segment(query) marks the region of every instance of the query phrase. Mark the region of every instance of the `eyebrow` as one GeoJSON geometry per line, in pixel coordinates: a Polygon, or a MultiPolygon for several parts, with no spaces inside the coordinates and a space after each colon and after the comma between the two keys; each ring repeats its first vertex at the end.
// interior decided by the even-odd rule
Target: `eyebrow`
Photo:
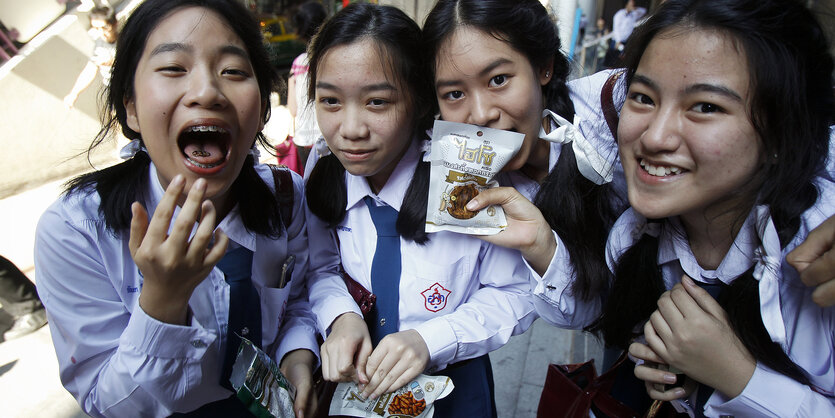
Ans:
{"type": "MultiPolygon", "coordinates": [[[[361,89],[362,92],[385,91],[396,91],[396,88],[388,82],[374,84],[363,86],[361,89]]],[[[340,91],[341,89],[335,85],[327,82],[317,81],[316,86],[317,89],[324,89],[340,91]]]]}
{"type": "MultiPolygon", "coordinates": [[[[690,94],[700,92],[704,92],[718,94],[739,102],[743,102],[741,96],[733,90],[727,87],[720,85],[705,83],[698,83],[686,87],[684,91],[685,94],[690,94]]],[[[633,83],[637,82],[645,85],[654,90],[659,91],[659,86],[654,81],[647,77],[636,73],[633,78],[633,83]]]]}
{"type": "MultiPolygon", "coordinates": [[[[193,46],[183,43],[164,43],[155,47],[150,54],[152,57],[163,53],[181,51],[189,53],[193,52],[193,46]]],[[[233,55],[238,56],[249,61],[249,54],[243,49],[234,45],[225,45],[220,48],[220,53],[224,55],[233,55]]]]}
{"type": "MultiPolygon", "coordinates": [[[[487,75],[493,71],[498,67],[505,64],[512,64],[512,61],[505,58],[498,58],[482,69],[478,74],[479,77],[483,77],[487,75]]],[[[435,84],[436,88],[446,87],[453,86],[460,84],[460,80],[438,80],[435,84]]]]}

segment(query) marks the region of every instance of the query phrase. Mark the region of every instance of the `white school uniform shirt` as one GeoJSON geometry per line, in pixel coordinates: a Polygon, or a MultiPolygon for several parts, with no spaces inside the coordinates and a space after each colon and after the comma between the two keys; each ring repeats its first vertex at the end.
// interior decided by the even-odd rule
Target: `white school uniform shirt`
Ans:
{"type": "MultiPolygon", "coordinates": [[[[233,393],[219,385],[225,346],[229,304],[229,287],[222,272],[216,267],[195,289],[189,302],[191,321],[188,327],[163,323],[147,315],[138,304],[143,278],[130,255],[127,232],[115,234],[107,229],[99,208],[100,196],[94,191],[89,193],[79,192],[55,202],[43,214],[37,228],[35,255],[39,294],[46,308],[63,384],[88,415],[122,417],[167,416],[174,412],[189,411],[207,403],[229,397],[233,393]]],[[[252,282],[261,297],[262,347],[278,361],[288,352],[297,349],[308,349],[318,354],[315,322],[306,299],[304,284],[308,259],[303,186],[300,178],[294,174],[294,202],[292,223],[278,240],[250,233],[242,224],[237,206],[218,225],[230,238],[230,249],[241,246],[253,251],[252,282]],[[282,289],[277,288],[281,264],[289,253],[296,256],[295,270],[289,283],[282,289]]],[[[152,163],[149,170],[149,183],[144,204],[151,217],[164,192],[152,163]]],[[[274,181],[270,168],[256,165],[257,172],[272,189],[274,181]]]]}
{"type": "MultiPolygon", "coordinates": [[[[399,331],[415,329],[426,343],[430,354],[428,371],[433,372],[459,361],[480,356],[504,345],[511,336],[524,332],[536,317],[529,294],[529,274],[518,251],[491,245],[473,236],[444,231],[430,234],[430,241],[424,245],[400,238],[402,272],[399,287],[399,331]],[[436,290],[446,295],[446,303],[432,305],[427,298],[436,290]]],[[[376,231],[363,197],[370,196],[379,204],[385,203],[399,211],[403,197],[410,183],[420,156],[417,141],[413,141],[379,194],[373,194],[365,178],[345,173],[347,192],[347,214],[336,228],[338,243],[322,220],[308,213],[308,228],[311,250],[311,271],[308,277],[311,305],[324,334],[337,316],[347,312],[361,314],[338,272],[340,257],[346,273],[361,285],[373,292],[371,284],[371,267],[376,245],[376,231]]]]}
{"type": "MultiPolygon", "coordinates": [[[[600,301],[596,299],[588,302],[576,300],[571,289],[576,276],[569,254],[559,236],[552,231],[557,243],[557,248],[546,271],[541,276],[529,266],[532,280],[531,286],[535,308],[542,319],[551,324],[562,328],[581,329],[595,320],[600,312],[600,301]]],[[[614,198],[626,209],[627,195],[624,173],[618,154],[616,141],[607,124],[602,110],[601,91],[606,81],[615,70],[606,70],[568,83],[571,99],[574,105],[578,123],[577,127],[584,137],[597,149],[601,156],[612,162],[614,170],[611,185],[615,194],[614,198]]],[[[624,101],[623,90],[625,80],[621,75],[613,91],[613,100],[616,108],[620,109],[624,101]]],[[[552,170],[556,162],[563,145],[552,142],[550,159],[552,170]]]]}
{"type": "MultiPolygon", "coordinates": [[[[785,352],[809,377],[815,389],[806,386],[759,363],[752,377],[740,395],[730,399],[715,390],[706,403],[704,413],[707,417],[731,416],[816,417],[835,416],[835,308],[821,308],[812,301],[811,294],[814,289],[806,286],[800,281],[797,271],[786,262],[785,256],[805,239],[810,231],[835,213],[835,185],[827,180],[819,178],[816,183],[821,194],[816,204],[802,215],[800,228],[790,243],[781,250],[776,234],[762,236],[763,247],[773,249],[778,255],[774,258],[777,284],[772,292],[764,292],[763,283],[759,282],[761,307],[764,323],[773,340],[780,339],[785,352]]],[[[670,289],[681,280],[683,273],[702,283],[729,283],[755,265],[761,238],[757,231],[759,222],[771,220],[759,214],[756,208],[748,216],[729,251],[716,270],[706,270],[700,267],[691,250],[684,230],[677,218],[662,221],[659,233],[658,259],[666,289],[670,289]]],[[[613,227],[607,248],[607,257],[611,267],[620,256],[637,241],[646,229],[646,219],[629,209],[621,216],[613,227]]],[[[693,414],[690,405],[696,405],[696,393],[687,402],[675,401],[678,407],[693,414]]]]}

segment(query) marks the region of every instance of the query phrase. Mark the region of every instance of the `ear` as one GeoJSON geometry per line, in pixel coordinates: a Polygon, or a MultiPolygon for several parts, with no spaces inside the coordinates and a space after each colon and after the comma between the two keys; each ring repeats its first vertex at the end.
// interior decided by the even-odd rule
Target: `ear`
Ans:
{"type": "Polygon", "coordinates": [[[268,103],[269,103],[268,100],[262,100],[260,111],[260,122],[258,130],[259,132],[263,130],[265,126],[266,120],[266,116],[265,114],[268,103]]]}
{"type": "Polygon", "coordinates": [[[135,98],[129,98],[125,97],[123,103],[126,110],[126,121],[129,128],[137,133],[141,133],[137,115],[136,111],[135,98]]]}
{"type": "Polygon", "coordinates": [[[553,66],[554,68],[554,63],[553,58],[543,67],[539,71],[539,83],[543,86],[549,83],[551,79],[554,75],[553,66]]]}

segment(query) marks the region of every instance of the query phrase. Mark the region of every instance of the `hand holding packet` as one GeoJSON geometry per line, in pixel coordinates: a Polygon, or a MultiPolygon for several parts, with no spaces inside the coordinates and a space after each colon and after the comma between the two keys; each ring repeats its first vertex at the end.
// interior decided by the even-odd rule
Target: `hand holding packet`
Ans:
{"type": "Polygon", "coordinates": [[[346,382],[338,384],[329,408],[329,415],[338,415],[373,418],[386,418],[390,417],[405,418],[431,418],[434,413],[434,402],[438,399],[444,398],[452,392],[454,386],[450,378],[445,376],[430,376],[421,374],[409,383],[393,392],[385,394],[374,400],[362,398],[361,392],[355,382],[346,382]]]}
{"type": "Polygon", "coordinates": [[[436,120],[432,132],[430,160],[430,181],[425,232],[449,231],[468,234],[491,235],[501,231],[508,225],[503,211],[499,206],[492,206],[473,212],[466,209],[466,204],[480,192],[486,189],[500,186],[494,177],[513,158],[520,148],[525,134],[481,127],[473,125],[436,120]]]}

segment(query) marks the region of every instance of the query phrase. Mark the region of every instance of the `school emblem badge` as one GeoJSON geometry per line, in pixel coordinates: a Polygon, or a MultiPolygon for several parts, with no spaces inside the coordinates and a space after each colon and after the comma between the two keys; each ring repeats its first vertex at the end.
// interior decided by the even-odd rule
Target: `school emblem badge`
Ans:
{"type": "Polygon", "coordinates": [[[432,312],[437,312],[445,308],[449,295],[452,293],[437,282],[421,293],[425,299],[425,305],[426,309],[432,312]]]}

